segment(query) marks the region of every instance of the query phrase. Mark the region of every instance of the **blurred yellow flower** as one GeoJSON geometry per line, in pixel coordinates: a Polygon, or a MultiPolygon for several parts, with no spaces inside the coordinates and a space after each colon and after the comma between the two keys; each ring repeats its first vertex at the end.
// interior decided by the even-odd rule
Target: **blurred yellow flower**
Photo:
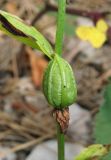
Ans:
{"type": "Polygon", "coordinates": [[[104,20],[100,19],[96,24],[96,26],[81,26],[76,29],[76,33],[78,37],[82,40],[89,41],[92,45],[92,46],[96,48],[100,48],[104,43],[107,39],[106,31],[108,30],[108,26],[106,22],[104,20]]]}

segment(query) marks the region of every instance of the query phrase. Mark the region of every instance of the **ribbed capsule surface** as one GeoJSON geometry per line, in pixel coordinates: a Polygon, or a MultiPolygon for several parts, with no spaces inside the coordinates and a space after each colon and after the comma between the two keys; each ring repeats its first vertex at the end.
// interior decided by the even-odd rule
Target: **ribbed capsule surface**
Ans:
{"type": "Polygon", "coordinates": [[[54,59],[50,61],[46,70],[44,74],[43,81],[43,91],[46,98],[49,103],[50,104],[56,108],[61,109],[70,105],[75,101],[77,94],[76,84],[75,81],[72,69],[70,65],[69,65],[67,61],[66,61],[62,58],[57,55],[55,55],[54,59]]]}

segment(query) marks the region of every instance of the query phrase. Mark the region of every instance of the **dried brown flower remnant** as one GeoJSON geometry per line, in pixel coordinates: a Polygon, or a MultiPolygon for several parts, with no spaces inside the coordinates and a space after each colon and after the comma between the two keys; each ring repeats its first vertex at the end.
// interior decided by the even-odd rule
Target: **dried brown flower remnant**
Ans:
{"type": "Polygon", "coordinates": [[[69,108],[66,108],[62,110],[56,109],[53,111],[53,116],[54,116],[56,120],[59,124],[61,128],[61,132],[64,132],[62,133],[66,132],[67,129],[69,124],[69,118],[70,120],[69,113],[69,108]]]}

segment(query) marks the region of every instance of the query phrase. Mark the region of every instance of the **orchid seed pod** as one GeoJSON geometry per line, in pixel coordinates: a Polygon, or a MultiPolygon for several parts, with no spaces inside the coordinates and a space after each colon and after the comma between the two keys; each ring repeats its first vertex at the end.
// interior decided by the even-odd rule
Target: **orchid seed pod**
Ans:
{"type": "Polygon", "coordinates": [[[51,105],[57,109],[62,109],[69,106],[70,105],[76,100],[77,94],[77,90],[75,81],[72,69],[68,62],[64,60],[64,59],[57,55],[54,56],[54,57],[49,63],[44,74],[43,81],[43,91],[46,98],[50,105],[51,105]]]}

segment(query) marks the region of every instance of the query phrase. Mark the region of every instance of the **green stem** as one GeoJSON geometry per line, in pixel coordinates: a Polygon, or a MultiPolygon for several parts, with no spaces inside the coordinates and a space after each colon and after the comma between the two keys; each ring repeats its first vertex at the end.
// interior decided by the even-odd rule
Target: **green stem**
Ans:
{"type": "Polygon", "coordinates": [[[61,55],[62,53],[63,39],[64,30],[65,22],[65,14],[66,4],[66,0],[58,0],[58,11],[57,26],[56,37],[55,50],[56,54],[61,55]]]}
{"type": "Polygon", "coordinates": [[[64,135],[65,134],[61,133],[61,129],[59,124],[57,124],[57,128],[58,142],[58,160],[64,160],[65,159],[64,156],[64,135]]]}
{"type": "MultiPolygon", "coordinates": [[[[65,20],[65,14],[66,4],[66,0],[58,0],[58,10],[57,25],[56,37],[55,50],[56,54],[60,55],[61,57],[62,53],[63,39],[64,32],[65,20]]],[[[58,160],[64,160],[64,135],[61,131],[60,125],[57,123],[57,128],[58,144],[58,160]]]]}

